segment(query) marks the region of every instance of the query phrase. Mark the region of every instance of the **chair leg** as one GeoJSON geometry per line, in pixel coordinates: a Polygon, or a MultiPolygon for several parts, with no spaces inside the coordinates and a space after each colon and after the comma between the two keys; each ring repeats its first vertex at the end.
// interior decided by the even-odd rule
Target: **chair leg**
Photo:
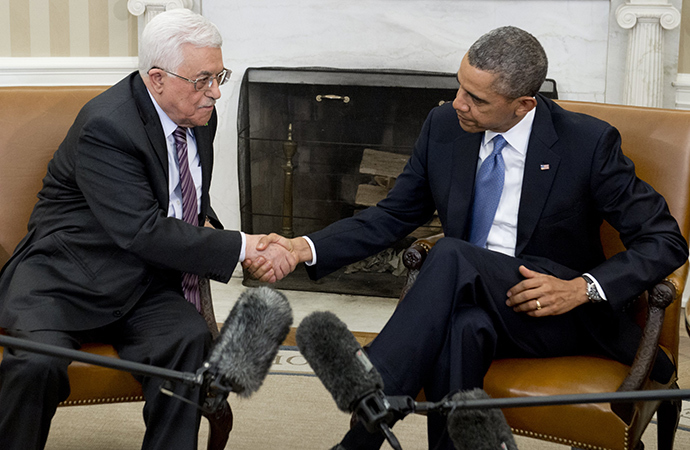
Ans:
{"type": "Polygon", "coordinates": [[[203,416],[207,418],[209,422],[209,435],[207,445],[207,450],[223,450],[229,438],[229,434],[232,429],[233,423],[233,416],[230,406],[227,401],[224,401],[221,407],[211,414],[203,413],[203,416]]]}
{"type": "MultiPolygon", "coordinates": [[[[671,400],[662,402],[657,411],[657,428],[658,450],[673,450],[673,446],[676,432],[679,422],[682,405],[681,400],[671,400]]],[[[674,383],[671,389],[679,389],[678,385],[674,383]]]]}

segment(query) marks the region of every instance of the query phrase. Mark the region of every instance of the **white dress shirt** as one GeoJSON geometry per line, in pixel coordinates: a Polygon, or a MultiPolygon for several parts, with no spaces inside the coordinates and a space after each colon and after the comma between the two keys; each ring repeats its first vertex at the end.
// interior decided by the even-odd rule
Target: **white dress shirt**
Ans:
{"type": "Polygon", "coordinates": [[[535,115],[536,108],[534,108],[517,124],[507,131],[503,133],[497,133],[489,130],[485,131],[479,154],[479,162],[477,166],[477,172],[482,163],[493,151],[493,139],[496,135],[501,134],[507,143],[502,152],[505,168],[504,186],[491,229],[487,239],[486,248],[511,256],[515,256],[518,217],[527,148],[535,115]]]}

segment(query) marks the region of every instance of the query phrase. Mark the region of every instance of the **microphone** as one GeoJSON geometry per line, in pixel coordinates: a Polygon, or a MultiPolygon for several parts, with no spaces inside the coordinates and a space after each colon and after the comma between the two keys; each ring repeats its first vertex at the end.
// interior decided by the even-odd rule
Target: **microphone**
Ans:
{"type": "Polygon", "coordinates": [[[245,290],[240,296],[230,312],[210,353],[208,358],[199,371],[207,381],[210,393],[217,392],[224,398],[231,391],[242,397],[249,397],[260,388],[277,354],[279,347],[285,339],[293,322],[292,310],[284,294],[264,286],[245,290]]]}
{"type": "Polygon", "coordinates": [[[394,421],[394,410],[383,392],[383,380],[345,324],[331,312],[314,312],[303,319],[296,331],[296,339],[298,348],[335,401],[339,409],[345,412],[355,412],[369,433],[383,432],[393,449],[400,449],[400,445],[388,426],[394,421]]]}
{"type": "Polygon", "coordinates": [[[296,331],[296,339],[298,348],[318,377],[332,396],[340,410],[346,412],[352,412],[357,403],[368,394],[383,388],[383,381],[346,325],[331,312],[314,312],[303,319],[296,331]]]}
{"type": "MultiPolygon", "coordinates": [[[[447,418],[447,425],[449,436],[457,450],[475,450],[479,449],[492,450],[518,450],[512,432],[501,410],[496,408],[484,409],[472,408],[468,409],[452,407],[447,418]]],[[[467,401],[490,399],[489,395],[482,389],[476,388],[472,390],[458,392],[451,397],[451,403],[462,404],[467,401]]]]}

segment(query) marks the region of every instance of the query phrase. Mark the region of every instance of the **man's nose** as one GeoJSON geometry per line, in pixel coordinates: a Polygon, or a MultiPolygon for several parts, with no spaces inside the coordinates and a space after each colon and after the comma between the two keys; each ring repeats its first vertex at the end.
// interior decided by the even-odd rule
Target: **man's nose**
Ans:
{"type": "Polygon", "coordinates": [[[467,103],[462,99],[461,95],[458,94],[454,100],[453,103],[453,107],[457,110],[465,112],[469,112],[469,107],[467,103]]]}
{"type": "Polygon", "coordinates": [[[221,96],[220,86],[217,81],[218,80],[214,79],[210,89],[207,92],[207,96],[213,98],[214,100],[218,100],[221,96]]]}

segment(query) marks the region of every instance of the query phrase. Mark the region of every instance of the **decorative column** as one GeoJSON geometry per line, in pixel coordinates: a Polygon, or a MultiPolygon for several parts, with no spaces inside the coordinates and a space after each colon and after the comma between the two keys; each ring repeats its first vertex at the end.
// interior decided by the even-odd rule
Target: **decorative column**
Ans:
{"type": "Polygon", "coordinates": [[[662,107],[663,103],[664,71],[663,63],[664,45],[664,30],[671,30],[680,25],[681,16],[679,11],[665,0],[630,0],[625,4],[620,6],[616,11],[616,18],[619,25],[625,29],[630,29],[624,89],[624,103],[630,105],[657,107],[662,107]]]}
{"type": "Polygon", "coordinates": [[[139,17],[139,36],[147,23],[154,17],[162,12],[172,9],[179,8],[186,8],[191,10],[193,6],[194,0],[128,0],[127,5],[128,11],[133,15],[139,17]]]}

